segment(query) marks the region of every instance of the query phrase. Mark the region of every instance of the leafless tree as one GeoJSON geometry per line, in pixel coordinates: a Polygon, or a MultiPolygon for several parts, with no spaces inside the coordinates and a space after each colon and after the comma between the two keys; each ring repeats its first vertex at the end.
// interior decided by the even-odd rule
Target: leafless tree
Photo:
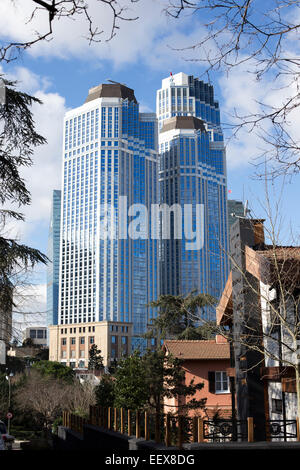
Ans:
{"type": "Polygon", "coordinates": [[[263,140],[265,149],[258,156],[266,158],[275,165],[269,170],[272,177],[286,172],[298,172],[300,167],[300,139],[291,130],[291,124],[295,117],[294,111],[299,107],[300,59],[296,46],[299,39],[300,17],[300,0],[271,0],[267,2],[256,0],[169,0],[165,10],[167,14],[179,20],[182,16],[189,14],[199,19],[205,32],[199,41],[182,50],[191,50],[195,52],[195,59],[190,59],[203,65],[207,73],[213,70],[222,70],[228,73],[235,68],[243,66],[246,73],[253,74],[258,82],[267,77],[272,84],[274,89],[282,92],[283,97],[273,104],[259,103],[260,112],[241,116],[238,110],[234,113],[234,125],[230,126],[235,134],[242,126],[250,132],[256,132],[263,140]]]}
{"type": "Polygon", "coordinates": [[[56,418],[60,417],[63,410],[78,414],[82,416],[87,416],[89,412],[89,406],[95,404],[95,400],[94,387],[88,383],[82,384],[75,378],[72,383],[67,383],[62,380],[40,374],[38,371],[31,369],[30,373],[26,377],[26,381],[21,375],[19,378],[20,383],[16,389],[14,398],[19,409],[28,412],[32,411],[37,420],[40,420],[45,429],[49,429],[56,418]]]}
{"type": "MultiPolygon", "coordinates": [[[[32,39],[22,42],[16,42],[0,43],[0,62],[10,62],[18,57],[19,53],[31,47],[35,44],[44,40],[48,41],[52,39],[53,35],[53,23],[63,18],[67,18],[73,21],[83,16],[86,21],[87,32],[86,39],[91,43],[111,40],[116,34],[120,26],[120,21],[133,21],[139,18],[126,13],[129,5],[137,2],[140,0],[125,0],[125,3],[118,0],[95,0],[98,6],[98,10],[96,15],[92,16],[90,12],[91,1],[83,0],[32,0],[32,7],[28,12],[28,17],[24,19],[24,23],[32,21],[40,12],[48,14],[48,25],[46,30],[36,32],[32,39]],[[111,13],[111,21],[110,32],[106,38],[104,36],[104,26],[101,22],[101,17],[105,8],[109,9],[111,13]]],[[[10,0],[16,5],[20,0],[10,0]]]]}
{"type": "Polygon", "coordinates": [[[95,405],[96,401],[95,392],[95,388],[94,384],[89,381],[85,381],[84,383],[80,383],[77,379],[70,388],[67,402],[64,409],[69,411],[72,413],[77,413],[83,416],[89,416],[89,408],[91,405],[95,405]]]}
{"type": "Polygon", "coordinates": [[[26,380],[23,386],[18,387],[14,397],[19,409],[28,412],[32,411],[37,418],[42,420],[42,423],[46,430],[60,414],[68,397],[70,390],[68,385],[53,378],[43,376],[37,372],[32,370],[26,380]]]}
{"type": "MultiPolygon", "coordinates": [[[[239,217],[240,224],[244,224],[241,231],[253,231],[252,244],[241,240],[241,233],[235,232],[231,233],[231,246],[237,245],[239,249],[226,252],[231,264],[231,271],[217,308],[217,325],[213,327],[212,331],[225,337],[235,350],[255,353],[251,365],[246,365],[245,374],[255,368],[265,370],[266,378],[270,378],[269,374],[273,367],[277,375],[274,380],[286,380],[292,387],[296,386],[297,402],[297,413],[300,417],[300,255],[300,246],[296,244],[292,233],[290,233],[289,244],[284,245],[280,242],[284,225],[280,208],[281,204],[280,197],[275,202],[271,196],[267,180],[264,200],[261,204],[261,216],[257,218],[239,217]]],[[[212,326],[205,315],[198,310],[186,309],[185,314],[192,323],[212,326]]]]}
{"type": "Polygon", "coordinates": [[[232,268],[217,311],[218,324],[217,331],[233,343],[234,348],[246,351],[253,351],[258,354],[251,367],[259,367],[265,371],[267,379],[270,370],[274,367],[278,372],[277,380],[285,379],[296,384],[297,404],[297,415],[300,416],[300,361],[299,356],[300,320],[300,246],[280,245],[280,232],[282,228],[282,219],[279,210],[279,202],[273,203],[266,188],[266,195],[264,203],[265,217],[264,229],[262,229],[262,221],[255,219],[248,220],[253,230],[255,243],[253,247],[236,240],[235,232],[231,234],[231,243],[240,243],[240,255],[231,252],[229,256],[232,268]]]}
{"type": "Polygon", "coordinates": [[[7,345],[16,342],[19,344],[24,339],[23,335],[25,327],[35,324],[36,326],[45,324],[47,310],[43,309],[43,299],[39,299],[39,295],[34,284],[34,270],[21,264],[10,274],[10,282],[8,296],[8,300],[0,304],[0,340],[3,340],[7,345]]]}

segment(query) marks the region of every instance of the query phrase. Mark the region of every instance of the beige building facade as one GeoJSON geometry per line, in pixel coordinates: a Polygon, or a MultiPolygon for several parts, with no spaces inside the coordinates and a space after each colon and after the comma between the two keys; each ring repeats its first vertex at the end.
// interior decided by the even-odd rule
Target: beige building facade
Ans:
{"type": "Polygon", "coordinates": [[[31,339],[33,344],[45,347],[47,347],[47,327],[33,326],[25,329],[23,333],[23,340],[31,339]]]}
{"type": "Polygon", "coordinates": [[[109,366],[115,359],[117,360],[130,354],[130,349],[132,333],[132,323],[122,322],[113,322],[103,321],[101,322],[96,322],[77,324],[66,324],[49,326],[49,360],[62,363],[73,368],[77,368],[84,369],[88,367],[89,355],[90,348],[95,344],[100,351],[104,359],[104,366],[109,366]]]}

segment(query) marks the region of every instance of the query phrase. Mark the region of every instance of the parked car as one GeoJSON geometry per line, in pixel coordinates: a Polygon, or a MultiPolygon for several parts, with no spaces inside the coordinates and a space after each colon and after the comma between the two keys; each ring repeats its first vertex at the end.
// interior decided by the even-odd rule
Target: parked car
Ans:
{"type": "MultiPolygon", "coordinates": [[[[0,421],[0,435],[3,442],[4,442],[4,446],[6,450],[11,450],[12,448],[12,443],[13,443],[15,439],[14,436],[11,435],[7,433],[7,431],[5,423],[2,421],[0,421]]],[[[0,443],[0,451],[1,449],[1,441],[0,443]]]]}

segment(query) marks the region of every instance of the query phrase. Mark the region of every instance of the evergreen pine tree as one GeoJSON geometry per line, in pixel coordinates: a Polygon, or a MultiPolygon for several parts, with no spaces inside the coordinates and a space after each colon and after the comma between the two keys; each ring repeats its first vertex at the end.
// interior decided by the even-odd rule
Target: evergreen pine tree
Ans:
{"type": "Polygon", "coordinates": [[[90,349],[89,352],[89,356],[88,369],[93,371],[97,370],[102,370],[104,367],[103,362],[103,358],[101,355],[101,350],[99,349],[98,348],[96,344],[93,344],[90,349]]]}
{"type": "Polygon", "coordinates": [[[24,220],[24,215],[20,211],[11,209],[13,205],[18,206],[29,205],[31,201],[30,194],[20,173],[21,167],[27,167],[33,164],[32,157],[35,147],[46,142],[44,138],[36,132],[31,107],[33,103],[42,103],[39,99],[16,90],[16,83],[2,78],[5,89],[5,102],[0,104],[0,302],[2,315],[10,311],[13,306],[13,295],[15,284],[14,275],[19,271],[23,271],[39,262],[46,263],[48,258],[38,250],[19,243],[14,239],[5,237],[7,219],[24,220]],[[4,207],[5,203],[11,205],[8,209],[4,207]]]}

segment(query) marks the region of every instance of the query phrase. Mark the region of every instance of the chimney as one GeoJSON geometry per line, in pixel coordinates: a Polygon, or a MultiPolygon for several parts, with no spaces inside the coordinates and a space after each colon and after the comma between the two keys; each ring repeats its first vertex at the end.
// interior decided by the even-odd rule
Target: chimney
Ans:
{"type": "Polygon", "coordinates": [[[264,234],[264,219],[253,219],[252,222],[253,226],[254,240],[254,245],[263,245],[265,241],[264,234]]]}
{"type": "Polygon", "coordinates": [[[223,337],[225,336],[219,335],[217,334],[215,338],[216,344],[222,344],[227,343],[227,338],[223,337]]]}

